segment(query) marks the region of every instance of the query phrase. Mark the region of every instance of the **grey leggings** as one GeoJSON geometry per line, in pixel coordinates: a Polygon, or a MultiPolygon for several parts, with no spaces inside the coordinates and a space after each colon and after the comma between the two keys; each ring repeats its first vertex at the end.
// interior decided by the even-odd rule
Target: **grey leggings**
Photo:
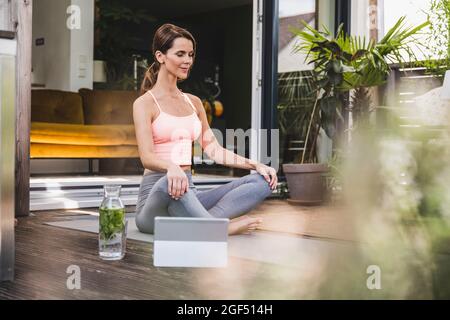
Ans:
{"type": "Polygon", "coordinates": [[[177,200],[173,199],[168,193],[168,182],[166,173],[152,172],[144,175],[140,186],[136,210],[136,224],[139,230],[144,233],[153,233],[154,227],[154,218],[158,216],[227,218],[231,219],[242,215],[255,207],[271,194],[271,190],[268,182],[258,173],[250,174],[210,190],[202,191],[198,191],[194,185],[190,171],[185,171],[189,181],[189,188],[187,192],[177,200]]]}

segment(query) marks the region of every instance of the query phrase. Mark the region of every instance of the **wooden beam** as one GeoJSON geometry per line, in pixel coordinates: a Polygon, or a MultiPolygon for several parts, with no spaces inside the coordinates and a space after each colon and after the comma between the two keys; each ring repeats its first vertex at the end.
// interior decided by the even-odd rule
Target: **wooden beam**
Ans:
{"type": "Polygon", "coordinates": [[[14,177],[15,155],[14,149],[15,135],[15,82],[11,80],[15,78],[15,49],[16,44],[15,40],[8,40],[0,39],[0,104],[1,108],[0,113],[0,148],[1,152],[0,163],[0,281],[13,280],[14,276],[15,247],[14,240],[14,177]],[[7,41],[12,45],[5,45],[7,41]]]}
{"type": "MultiPolygon", "coordinates": [[[[374,44],[378,42],[379,33],[378,14],[379,7],[378,4],[378,0],[369,0],[369,39],[374,41],[374,44]]],[[[379,107],[381,100],[380,91],[380,87],[376,86],[378,87],[373,87],[369,89],[371,97],[372,104],[379,107]]],[[[377,120],[382,119],[382,114],[385,110],[380,109],[378,113],[377,120]]]]}
{"type": "Polygon", "coordinates": [[[32,0],[17,0],[17,22],[15,23],[17,35],[17,42],[16,87],[16,161],[15,174],[16,216],[29,216],[29,205],[30,199],[29,188],[30,184],[29,180],[30,176],[30,147],[31,91],[31,68],[32,32],[32,0]]]}
{"type": "Polygon", "coordinates": [[[0,281],[10,281],[14,280],[15,249],[14,216],[15,197],[14,193],[15,167],[15,110],[16,84],[14,80],[16,76],[16,47],[15,32],[13,26],[13,22],[16,18],[14,7],[16,3],[9,0],[0,5],[0,35],[1,39],[0,52],[0,148],[2,153],[0,160],[0,281]]]}

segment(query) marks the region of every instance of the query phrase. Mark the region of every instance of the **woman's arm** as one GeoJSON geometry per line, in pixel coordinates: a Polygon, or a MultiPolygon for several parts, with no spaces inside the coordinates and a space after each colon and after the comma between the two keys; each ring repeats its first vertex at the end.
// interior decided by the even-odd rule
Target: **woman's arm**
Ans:
{"type": "Polygon", "coordinates": [[[227,149],[222,147],[216,140],[215,143],[211,143],[207,145],[204,149],[209,158],[213,160],[217,163],[226,166],[230,167],[237,168],[252,170],[256,170],[259,164],[258,162],[241,156],[227,149]]]}
{"type": "Polygon", "coordinates": [[[198,97],[188,94],[195,106],[202,124],[202,133],[198,140],[202,148],[211,160],[212,159],[217,163],[225,166],[244,169],[255,170],[266,178],[266,179],[270,184],[272,188],[275,188],[277,183],[277,177],[275,169],[253,160],[248,159],[237,154],[223,147],[219,144],[208,123],[206,114],[201,101],[198,97]]]}

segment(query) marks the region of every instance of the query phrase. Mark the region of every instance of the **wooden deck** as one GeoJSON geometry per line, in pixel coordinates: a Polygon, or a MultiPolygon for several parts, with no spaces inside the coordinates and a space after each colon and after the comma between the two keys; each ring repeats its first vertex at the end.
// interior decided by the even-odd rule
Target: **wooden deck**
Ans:
{"type": "MultiPolygon", "coordinates": [[[[304,297],[304,289],[312,279],[310,274],[294,268],[240,258],[230,257],[228,267],[220,269],[194,268],[156,268],[151,264],[153,245],[137,241],[127,241],[127,254],[123,261],[106,262],[99,259],[97,255],[97,235],[90,233],[53,227],[43,224],[49,221],[65,220],[80,214],[80,210],[37,211],[30,217],[20,218],[16,231],[16,251],[15,282],[0,283],[0,299],[294,299],[304,297]],[[81,273],[81,289],[68,290],[66,283],[69,276],[66,269],[72,265],[79,265],[81,273]],[[292,280],[298,281],[299,286],[292,286],[292,280]]],[[[296,210],[306,210],[292,208],[283,200],[266,200],[253,214],[266,215],[265,228],[269,229],[275,213],[286,212],[288,216],[296,210]]],[[[286,225],[274,223],[274,228],[280,232],[286,225]]],[[[292,230],[292,221],[285,220],[292,230]]],[[[126,211],[133,211],[134,207],[129,207],[126,211]]]]}

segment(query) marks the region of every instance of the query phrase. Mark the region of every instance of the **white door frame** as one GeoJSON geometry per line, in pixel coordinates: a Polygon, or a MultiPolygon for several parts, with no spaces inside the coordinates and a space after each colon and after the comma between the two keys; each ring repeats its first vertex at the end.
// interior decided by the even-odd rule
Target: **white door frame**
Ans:
{"type": "Polygon", "coordinates": [[[262,106],[262,33],[263,23],[262,25],[263,17],[263,0],[253,0],[253,11],[252,54],[252,82],[251,115],[251,127],[252,131],[250,145],[250,159],[260,161],[261,157],[261,132],[262,106]]]}

